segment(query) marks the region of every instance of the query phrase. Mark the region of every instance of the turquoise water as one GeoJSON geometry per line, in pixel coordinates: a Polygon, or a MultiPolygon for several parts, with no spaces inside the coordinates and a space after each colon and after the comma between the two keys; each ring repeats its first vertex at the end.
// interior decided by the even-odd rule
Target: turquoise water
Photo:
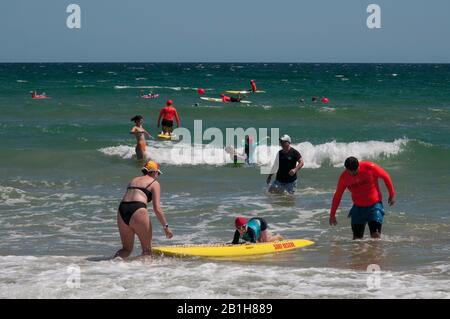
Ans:
{"type": "MultiPolygon", "coordinates": [[[[259,297],[297,298],[302,297],[449,297],[450,113],[450,65],[387,64],[0,64],[0,267],[0,296],[35,297],[45,296],[62,297],[116,297],[127,291],[130,297],[160,298],[162,289],[174,297],[224,298],[248,296],[248,291],[234,289],[234,285],[251,274],[266,288],[254,287],[250,294],[259,297]],[[203,130],[215,126],[224,132],[228,128],[280,128],[280,134],[289,134],[306,161],[295,196],[275,196],[267,194],[264,175],[260,174],[263,158],[254,167],[232,168],[226,165],[230,160],[222,148],[214,147],[215,155],[195,146],[170,142],[148,141],[148,156],[160,162],[165,173],[162,177],[162,205],[176,236],[169,242],[165,238],[153,212],[154,244],[220,242],[231,240],[233,233],[233,218],[238,215],[266,217],[272,230],[291,238],[307,238],[317,242],[314,246],[291,253],[236,261],[184,260],[156,257],[152,263],[107,261],[93,263],[88,258],[112,255],[121,244],[115,222],[117,207],[128,181],[139,174],[140,165],[134,158],[134,139],[128,133],[133,115],[140,114],[145,117],[144,127],[153,135],[157,135],[156,120],[160,109],[170,97],[179,111],[182,126],[192,131],[196,120],[202,120],[203,130]],[[397,194],[397,204],[387,209],[382,241],[353,242],[347,213],[351,203],[349,194],[344,195],[338,215],[338,227],[328,226],[328,211],[336,183],[346,157],[351,155],[379,163],[391,174],[397,194]],[[255,79],[262,93],[245,97],[253,104],[227,104],[206,102],[199,99],[197,88],[205,88],[205,96],[216,97],[224,90],[248,89],[249,79],[255,79]],[[82,268],[81,288],[73,290],[63,284],[67,276],[66,267],[73,263],[82,268]],[[366,284],[368,264],[380,264],[382,283],[380,289],[370,290],[366,284]],[[158,92],[160,99],[144,100],[138,97],[140,90],[158,92]],[[35,89],[53,98],[47,100],[32,100],[28,92],[35,89]],[[328,97],[331,103],[311,103],[311,96],[328,97]],[[172,155],[182,149],[190,155],[187,159],[172,155]],[[152,288],[142,285],[143,278],[152,278],[152,288]],[[170,276],[172,285],[167,288],[165,278],[170,276]]],[[[267,147],[259,146],[256,154],[263,154],[267,147]]],[[[273,154],[279,147],[268,145],[273,154]]]]}

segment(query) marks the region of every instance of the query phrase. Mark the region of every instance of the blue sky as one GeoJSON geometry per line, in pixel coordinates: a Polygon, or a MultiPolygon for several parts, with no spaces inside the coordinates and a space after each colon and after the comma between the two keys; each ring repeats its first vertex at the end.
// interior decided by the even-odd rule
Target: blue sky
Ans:
{"type": "Polygon", "coordinates": [[[385,62],[450,63],[450,1],[446,0],[268,0],[126,0],[2,0],[0,7],[0,62],[236,62],[385,62]],[[82,12],[82,28],[78,30],[68,29],[66,25],[66,7],[72,3],[80,4],[82,12]],[[381,6],[382,29],[367,29],[366,20],[369,15],[365,10],[371,2],[381,6]]]}

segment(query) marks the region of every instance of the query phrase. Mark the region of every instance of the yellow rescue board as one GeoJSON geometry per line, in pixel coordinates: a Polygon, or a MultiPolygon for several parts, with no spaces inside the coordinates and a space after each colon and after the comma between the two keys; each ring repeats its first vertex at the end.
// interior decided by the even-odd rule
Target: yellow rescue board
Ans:
{"type": "Polygon", "coordinates": [[[220,244],[190,245],[167,246],[153,247],[152,250],[154,253],[172,256],[188,256],[211,257],[226,257],[249,256],[274,253],[296,249],[308,246],[315,243],[311,241],[302,239],[293,239],[291,240],[286,240],[266,243],[246,244],[233,245],[231,244],[220,244]]]}

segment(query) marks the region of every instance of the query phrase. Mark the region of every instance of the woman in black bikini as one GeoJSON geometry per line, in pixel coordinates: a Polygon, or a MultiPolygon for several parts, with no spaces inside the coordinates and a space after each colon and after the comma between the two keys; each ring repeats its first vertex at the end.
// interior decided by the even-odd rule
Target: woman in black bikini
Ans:
{"type": "Polygon", "coordinates": [[[172,238],[173,234],[168,224],[160,205],[160,185],[157,177],[162,173],[159,168],[159,164],[153,161],[148,161],[142,169],[144,176],[134,178],[129,184],[118,210],[117,221],[123,248],[115,253],[115,257],[127,258],[131,254],[133,250],[135,234],[137,235],[140,241],[142,249],[142,255],[150,255],[151,251],[152,231],[152,225],[148,214],[147,203],[153,201],[153,209],[159,221],[163,227],[167,238],[172,238]]]}

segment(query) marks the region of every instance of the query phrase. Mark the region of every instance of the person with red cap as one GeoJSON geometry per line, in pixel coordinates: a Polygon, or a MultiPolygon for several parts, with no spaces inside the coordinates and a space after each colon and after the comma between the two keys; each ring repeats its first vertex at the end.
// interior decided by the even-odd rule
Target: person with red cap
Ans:
{"type": "Polygon", "coordinates": [[[180,127],[180,122],[177,110],[176,109],[173,105],[172,99],[171,101],[170,99],[166,102],[166,106],[161,109],[157,122],[157,127],[159,128],[161,123],[162,127],[162,131],[161,134],[166,134],[171,135],[173,128],[173,121],[174,117],[177,123],[177,127],[180,127]],[[162,123],[161,121],[160,123],[161,119],[162,117],[162,123]]]}
{"type": "Polygon", "coordinates": [[[235,225],[236,229],[232,243],[233,244],[238,244],[241,237],[245,241],[253,243],[260,242],[269,242],[283,240],[283,238],[281,235],[277,235],[273,236],[267,229],[268,225],[264,218],[257,217],[252,218],[249,220],[244,217],[237,217],[235,220],[235,225]]]}

